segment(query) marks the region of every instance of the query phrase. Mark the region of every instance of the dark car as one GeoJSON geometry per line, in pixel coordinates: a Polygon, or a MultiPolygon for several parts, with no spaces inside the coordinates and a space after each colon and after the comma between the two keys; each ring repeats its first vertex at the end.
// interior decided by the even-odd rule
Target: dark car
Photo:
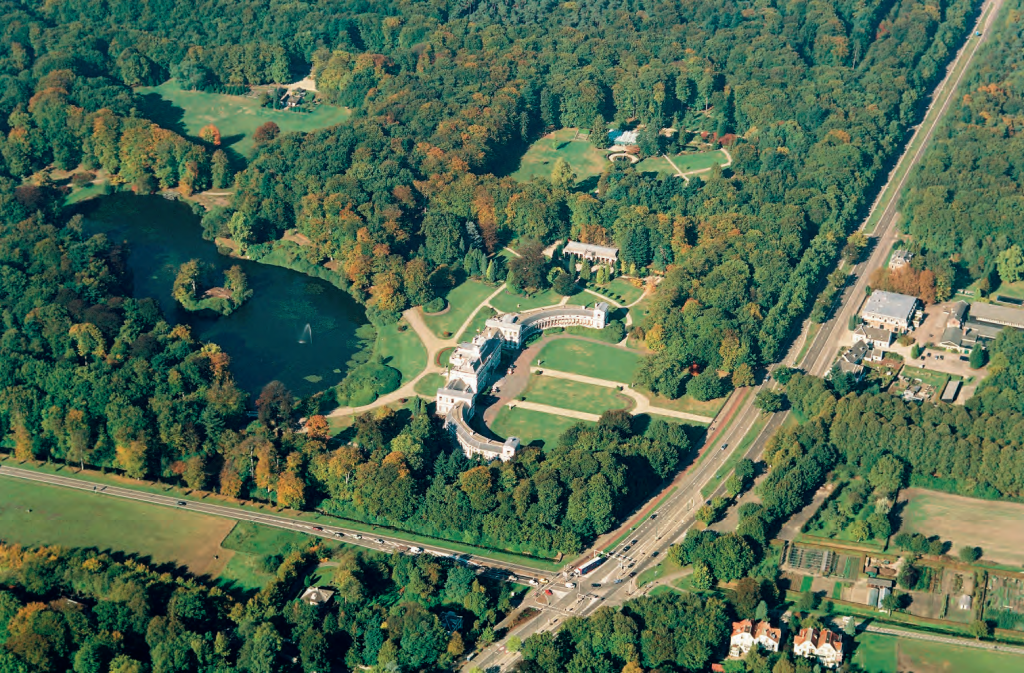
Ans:
{"type": "Polygon", "coordinates": [[[631,578],[635,577],[637,573],[635,572],[630,572],[629,575],[630,579],[631,578]]]}
{"type": "Polygon", "coordinates": [[[591,583],[591,587],[594,588],[600,588],[602,584],[598,583],[591,583]]]}
{"type": "Polygon", "coordinates": [[[178,501],[177,504],[179,506],[187,506],[187,502],[185,501],[178,501]]]}
{"type": "Polygon", "coordinates": [[[312,529],[316,531],[321,531],[321,533],[324,529],[323,527],[319,526],[312,526],[312,529]]]}

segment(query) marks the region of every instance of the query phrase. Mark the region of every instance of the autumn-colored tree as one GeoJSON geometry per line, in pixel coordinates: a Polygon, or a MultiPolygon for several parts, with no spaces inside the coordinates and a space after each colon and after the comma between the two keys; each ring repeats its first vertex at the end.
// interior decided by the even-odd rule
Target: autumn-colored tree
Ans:
{"type": "Polygon", "coordinates": [[[454,658],[460,657],[465,651],[465,647],[463,639],[461,635],[458,631],[454,631],[447,646],[447,653],[454,658]]]}
{"type": "Polygon", "coordinates": [[[283,507],[300,508],[304,505],[305,499],[305,483],[293,472],[286,472],[277,480],[277,503],[283,507]]]}
{"type": "Polygon", "coordinates": [[[233,498],[237,498],[241,493],[243,482],[237,471],[226,464],[219,477],[220,488],[219,490],[222,495],[233,498]]]}
{"type": "Polygon", "coordinates": [[[182,475],[188,487],[193,490],[201,490],[205,487],[205,483],[207,478],[206,469],[206,462],[203,456],[194,456],[185,462],[185,468],[182,475]]]}
{"type": "Polygon", "coordinates": [[[638,662],[634,661],[629,661],[622,669],[621,673],[644,673],[643,669],[638,662]]]}
{"type": "Polygon", "coordinates": [[[214,146],[219,146],[221,143],[221,135],[219,129],[213,124],[209,124],[203,127],[202,127],[199,133],[199,137],[205,142],[214,146]]]}
{"type": "Polygon", "coordinates": [[[119,445],[116,449],[116,465],[123,470],[128,477],[136,479],[142,479],[147,475],[148,447],[144,438],[140,437],[125,444],[119,445]]]}
{"type": "Polygon", "coordinates": [[[256,129],[253,135],[254,142],[257,146],[267,142],[270,142],[278,136],[280,132],[279,126],[274,121],[267,121],[256,129]]]}
{"type": "Polygon", "coordinates": [[[35,457],[35,437],[28,429],[24,417],[20,414],[16,415],[12,424],[12,428],[15,442],[15,457],[21,461],[33,460],[35,457]]]}
{"type": "Polygon", "coordinates": [[[254,479],[257,487],[263,489],[272,490],[277,469],[278,460],[276,449],[270,442],[263,442],[255,451],[257,460],[254,479]]]}
{"type": "Polygon", "coordinates": [[[330,428],[325,416],[318,414],[310,417],[306,424],[306,431],[309,437],[316,439],[326,439],[328,435],[330,428]]]}

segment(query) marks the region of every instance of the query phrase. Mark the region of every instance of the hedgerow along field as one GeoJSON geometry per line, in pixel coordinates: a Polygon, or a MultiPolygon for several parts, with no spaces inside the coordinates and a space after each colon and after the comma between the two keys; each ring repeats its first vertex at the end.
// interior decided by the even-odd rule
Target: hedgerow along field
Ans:
{"type": "Polygon", "coordinates": [[[1019,524],[1024,518],[1024,504],[976,499],[916,488],[904,490],[900,499],[908,501],[902,513],[903,523],[901,530],[930,536],[937,535],[940,539],[952,541],[954,551],[963,546],[977,546],[982,548],[984,561],[1016,566],[1024,565],[1024,528],[1019,524]]]}
{"type": "Polygon", "coordinates": [[[577,129],[569,128],[548,133],[532,144],[521,159],[519,168],[510,175],[519,182],[527,182],[535,178],[549,180],[557,159],[561,158],[567,161],[576,175],[577,182],[600,175],[610,164],[606,152],[593,146],[588,140],[573,140],[577,133],[577,129]]]}
{"type": "Polygon", "coordinates": [[[155,87],[138,87],[136,92],[146,97],[148,110],[154,112],[161,126],[172,128],[180,125],[189,136],[197,137],[201,128],[212,123],[220,130],[223,148],[233,150],[243,156],[251,156],[253,148],[252,135],[258,127],[269,121],[276,123],[283,132],[307,132],[340,124],[349,119],[351,111],[345,108],[322,104],[309,113],[261,108],[258,98],[182,90],[173,79],[155,87]]]}

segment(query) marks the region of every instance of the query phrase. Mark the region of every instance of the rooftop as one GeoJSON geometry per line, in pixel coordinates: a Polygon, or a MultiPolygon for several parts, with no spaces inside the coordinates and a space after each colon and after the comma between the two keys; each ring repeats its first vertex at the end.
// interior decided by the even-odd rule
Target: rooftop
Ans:
{"type": "Polygon", "coordinates": [[[974,320],[979,321],[1013,326],[1024,325],[1024,309],[1015,308],[978,302],[976,302],[970,306],[970,315],[974,320]]]}
{"type": "Polygon", "coordinates": [[[855,330],[855,334],[862,335],[866,338],[875,341],[884,341],[891,344],[892,333],[885,329],[877,328],[862,324],[855,330]]]}
{"type": "Polygon", "coordinates": [[[916,297],[879,290],[875,290],[868,298],[861,313],[879,315],[901,320],[907,320],[912,317],[916,309],[918,301],[916,297]]]}
{"type": "Polygon", "coordinates": [[[570,254],[581,255],[588,253],[604,256],[615,256],[618,252],[618,248],[593,244],[569,241],[563,250],[563,254],[570,254]]]}

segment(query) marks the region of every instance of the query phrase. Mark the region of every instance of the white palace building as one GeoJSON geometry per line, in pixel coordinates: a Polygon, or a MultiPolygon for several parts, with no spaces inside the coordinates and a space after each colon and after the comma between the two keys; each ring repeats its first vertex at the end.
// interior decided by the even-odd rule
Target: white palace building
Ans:
{"type": "Polygon", "coordinates": [[[445,426],[455,437],[467,456],[480,455],[488,459],[511,460],[520,444],[518,438],[509,437],[503,444],[486,438],[471,429],[468,422],[475,412],[475,400],[478,393],[493,383],[504,351],[520,349],[527,338],[536,332],[555,327],[579,326],[602,330],[607,324],[608,304],[601,302],[591,309],[567,306],[545,309],[526,314],[509,313],[487,320],[485,330],[470,341],[459,344],[450,356],[445,385],[437,390],[436,413],[445,417],[445,426]]]}

